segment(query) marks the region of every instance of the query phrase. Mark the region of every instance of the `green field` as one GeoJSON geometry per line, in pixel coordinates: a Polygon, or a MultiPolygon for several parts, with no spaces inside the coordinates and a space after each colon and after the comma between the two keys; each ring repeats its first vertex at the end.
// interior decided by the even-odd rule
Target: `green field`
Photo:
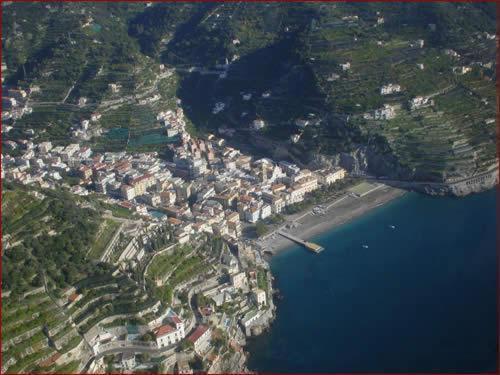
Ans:
{"type": "Polygon", "coordinates": [[[88,256],[94,259],[99,259],[103,254],[116,232],[119,228],[121,224],[120,222],[110,219],[106,219],[103,223],[101,228],[99,229],[99,233],[98,237],[93,245],[90,250],[88,256]]]}

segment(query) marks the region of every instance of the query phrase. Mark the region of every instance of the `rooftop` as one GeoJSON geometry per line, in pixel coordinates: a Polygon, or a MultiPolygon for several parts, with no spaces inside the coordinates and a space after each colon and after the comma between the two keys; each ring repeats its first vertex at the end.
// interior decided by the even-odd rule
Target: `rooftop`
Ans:
{"type": "Polygon", "coordinates": [[[199,325],[195,330],[188,338],[189,341],[193,343],[194,343],[209,329],[208,327],[203,325],[199,325]]]}
{"type": "Polygon", "coordinates": [[[156,337],[158,338],[175,331],[175,330],[172,326],[168,325],[162,325],[164,326],[160,326],[155,332],[156,337]]]}

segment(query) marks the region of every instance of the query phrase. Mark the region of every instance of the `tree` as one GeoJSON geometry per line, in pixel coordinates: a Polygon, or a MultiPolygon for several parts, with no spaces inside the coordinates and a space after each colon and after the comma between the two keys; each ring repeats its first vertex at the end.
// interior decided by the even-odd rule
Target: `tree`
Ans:
{"type": "Polygon", "coordinates": [[[260,221],[256,223],[255,228],[256,233],[257,237],[261,237],[265,235],[268,231],[268,229],[266,225],[262,222],[261,223],[260,221]]]}
{"type": "Polygon", "coordinates": [[[142,340],[146,342],[150,342],[153,341],[153,337],[152,333],[148,332],[147,333],[143,335],[142,340]]]}
{"type": "Polygon", "coordinates": [[[184,304],[188,303],[188,293],[187,291],[183,291],[179,293],[178,297],[180,301],[184,304]]]}
{"type": "Polygon", "coordinates": [[[198,308],[202,308],[210,304],[210,299],[206,297],[201,293],[197,293],[195,297],[195,301],[196,305],[198,308]]]}
{"type": "Polygon", "coordinates": [[[194,371],[201,371],[205,369],[205,365],[203,361],[200,357],[196,356],[189,362],[190,364],[190,365],[194,371]]]}
{"type": "Polygon", "coordinates": [[[183,339],[178,347],[178,351],[186,351],[192,349],[194,346],[192,342],[186,339],[183,339]]]}

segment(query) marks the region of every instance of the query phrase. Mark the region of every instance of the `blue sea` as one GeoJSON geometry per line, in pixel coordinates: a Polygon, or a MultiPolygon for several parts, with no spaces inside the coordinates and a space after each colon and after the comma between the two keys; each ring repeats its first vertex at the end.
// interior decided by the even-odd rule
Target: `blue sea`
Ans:
{"type": "Polygon", "coordinates": [[[434,197],[411,193],[374,210],[362,217],[314,238],[325,250],[317,255],[296,246],[275,256],[271,261],[275,284],[283,296],[277,303],[277,317],[269,331],[249,341],[249,370],[272,372],[472,372],[495,371],[497,367],[497,302],[496,190],[462,198],[434,197]]]}

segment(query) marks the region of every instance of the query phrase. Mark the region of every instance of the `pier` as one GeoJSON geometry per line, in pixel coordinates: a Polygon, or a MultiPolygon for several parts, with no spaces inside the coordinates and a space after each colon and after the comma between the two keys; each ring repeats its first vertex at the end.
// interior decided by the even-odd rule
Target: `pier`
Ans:
{"type": "Polygon", "coordinates": [[[321,246],[317,244],[303,240],[290,234],[280,230],[278,233],[279,234],[284,237],[290,240],[303,246],[307,249],[313,252],[318,253],[319,253],[325,249],[321,246]]]}

